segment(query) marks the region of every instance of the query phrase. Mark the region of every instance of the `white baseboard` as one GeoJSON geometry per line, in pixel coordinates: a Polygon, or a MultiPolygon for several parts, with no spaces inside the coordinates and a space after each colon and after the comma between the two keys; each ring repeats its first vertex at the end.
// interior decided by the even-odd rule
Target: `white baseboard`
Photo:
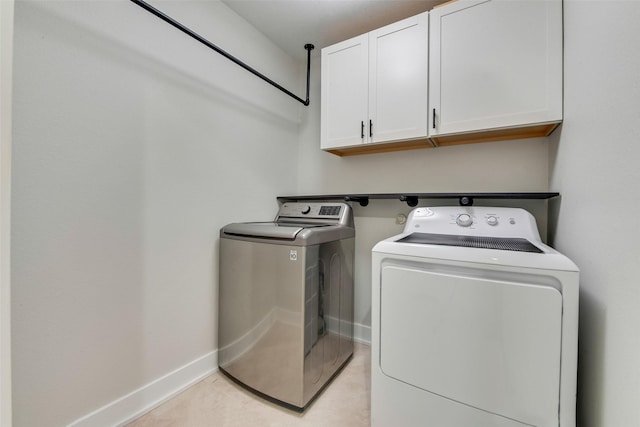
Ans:
{"type": "Polygon", "coordinates": [[[371,345],[371,326],[354,323],[354,341],[358,342],[362,344],[371,345]]]}
{"type": "Polygon", "coordinates": [[[217,351],[213,351],[173,371],[122,397],[71,423],[68,427],[122,426],[145,413],[156,407],[218,370],[218,358],[217,351]]]}
{"type": "MultiPolygon", "coordinates": [[[[71,423],[68,427],[122,426],[165,402],[199,381],[218,370],[218,354],[217,349],[173,371],[124,396],[86,415],[71,423]]],[[[354,341],[367,345],[371,343],[371,326],[354,323],[354,341]]]]}

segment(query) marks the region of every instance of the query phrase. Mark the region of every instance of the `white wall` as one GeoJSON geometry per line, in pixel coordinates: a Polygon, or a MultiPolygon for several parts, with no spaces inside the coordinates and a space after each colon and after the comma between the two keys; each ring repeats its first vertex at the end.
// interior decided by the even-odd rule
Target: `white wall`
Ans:
{"type": "MultiPolygon", "coordinates": [[[[217,234],[226,222],[270,219],[277,207],[275,195],[294,192],[296,171],[289,167],[297,157],[298,103],[128,1],[24,1],[15,4],[15,38],[12,243],[14,426],[64,426],[189,363],[207,357],[208,366],[215,367],[217,338],[217,234]]],[[[153,2],[161,9],[284,85],[298,87],[298,65],[220,2],[153,2]]]]}
{"type": "Polygon", "coordinates": [[[637,50],[640,37],[640,1],[590,1],[566,0],[564,4],[565,22],[565,106],[564,123],[550,150],[550,189],[562,193],[562,200],[553,207],[553,244],[576,262],[581,270],[578,412],[580,427],[623,427],[640,425],[640,333],[640,283],[638,272],[640,261],[640,226],[635,218],[640,210],[640,168],[638,162],[640,158],[640,57],[637,50]]]}
{"type": "Polygon", "coordinates": [[[11,331],[10,258],[10,194],[11,170],[12,107],[13,26],[14,8],[14,0],[0,1],[0,426],[11,426],[12,413],[11,384],[11,331]]]}
{"type": "MultiPolygon", "coordinates": [[[[548,158],[549,140],[542,138],[413,150],[400,152],[340,157],[320,151],[320,49],[314,56],[312,76],[311,106],[302,111],[300,152],[298,172],[298,193],[305,194],[466,192],[548,192],[548,158]]],[[[355,309],[356,335],[363,340],[370,340],[371,278],[371,249],[378,241],[403,231],[395,220],[397,214],[410,212],[411,208],[398,201],[371,200],[369,207],[354,206],[356,229],[355,292],[355,309]]],[[[477,200],[476,205],[517,206],[530,210],[538,221],[542,236],[546,238],[547,201],[521,201],[477,200]]],[[[457,205],[458,200],[420,200],[420,206],[457,205]]]]}
{"type": "MultiPolygon", "coordinates": [[[[216,349],[217,231],[229,221],[262,220],[273,215],[276,195],[376,192],[503,191],[561,191],[562,199],[551,204],[551,242],[574,260],[582,269],[579,410],[580,426],[640,426],[640,365],[638,260],[639,227],[630,219],[640,209],[638,127],[640,65],[636,49],[639,38],[640,2],[565,0],[565,123],[550,139],[532,139],[341,158],[319,151],[319,48],[313,54],[311,107],[303,109],[299,131],[297,104],[128,2],[36,2],[24,0],[16,4],[12,252],[13,295],[14,425],[65,425],[216,349]],[[288,167],[299,159],[297,171],[288,167]]],[[[270,75],[280,76],[286,87],[299,86],[297,65],[219,2],[167,2],[153,3],[270,75]]],[[[372,201],[368,208],[355,207],[358,232],[356,256],[356,320],[365,339],[370,322],[370,249],[377,241],[400,231],[394,217],[411,209],[397,201],[372,201]]],[[[520,203],[534,212],[546,229],[546,202],[520,203]]],[[[456,203],[452,201],[424,201],[420,204],[456,203]]]]}

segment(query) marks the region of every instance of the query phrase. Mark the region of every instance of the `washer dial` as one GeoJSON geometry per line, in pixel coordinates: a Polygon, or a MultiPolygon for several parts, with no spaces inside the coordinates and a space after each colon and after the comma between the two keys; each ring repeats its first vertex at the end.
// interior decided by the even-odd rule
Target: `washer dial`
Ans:
{"type": "Polygon", "coordinates": [[[468,214],[459,214],[456,220],[456,224],[463,227],[468,227],[472,225],[473,221],[472,217],[468,214]]]}

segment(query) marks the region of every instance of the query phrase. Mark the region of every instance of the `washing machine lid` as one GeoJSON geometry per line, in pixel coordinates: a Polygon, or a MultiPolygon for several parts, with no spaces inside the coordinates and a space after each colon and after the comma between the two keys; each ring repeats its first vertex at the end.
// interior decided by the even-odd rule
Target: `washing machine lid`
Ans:
{"type": "Polygon", "coordinates": [[[297,235],[302,231],[309,228],[325,227],[332,224],[294,222],[255,222],[251,223],[234,223],[227,225],[222,229],[225,234],[250,237],[287,240],[295,240],[297,235]]]}
{"type": "Polygon", "coordinates": [[[426,233],[421,233],[415,232],[397,240],[398,242],[439,245],[447,246],[466,247],[502,250],[523,252],[542,253],[544,252],[525,238],[511,238],[487,236],[477,236],[457,235],[426,233]]]}

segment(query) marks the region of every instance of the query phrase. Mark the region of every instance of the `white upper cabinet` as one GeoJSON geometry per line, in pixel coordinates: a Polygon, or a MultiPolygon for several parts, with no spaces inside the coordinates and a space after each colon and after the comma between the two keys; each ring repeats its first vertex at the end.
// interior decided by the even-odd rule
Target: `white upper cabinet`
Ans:
{"type": "Polygon", "coordinates": [[[365,121],[368,128],[368,35],[365,34],[323,49],[321,57],[321,148],[328,149],[336,147],[351,146],[365,142],[365,121]]]}
{"type": "MultiPolygon", "coordinates": [[[[427,66],[428,32],[428,13],[423,13],[329,47],[322,50],[321,87],[321,148],[339,154],[347,154],[348,150],[338,150],[348,146],[361,153],[364,144],[423,139],[427,138],[427,102],[428,74],[427,66]]],[[[372,152],[385,149],[370,145],[364,151],[372,152]]]]}
{"type": "Polygon", "coordinates": [[[369,33],[369,118],[371,122],[370,142],[383,142],[427,137],[427,106],[425,101],[428,97],[428,66],[426,53],[428,48],[428,14],[424,13],[387,26],[369,33]]]}
{"type": "Polygon", "coordinates": [[[511,139],[528,136],[541,136],[550,133],[562,119],[562,0],[458,0],[433,9],[430,13],[430,43],[429,112],[436,120],[430,124],[430,136],[439,145],[495,139],[511,139]],[[478,133],[475,138],[470,132],[478,133]],[[504,130],[501,138],[500,130],[504,130]]]}
{"type": "Polygon", "coordinates": [[[398,22],[322,50],[321,148],[338,155],[346,155],[435,146],[546,136],[550,134],[563,119],[563,50],[562,0],[458,0],[446,3],[430,11],[398,22]]]}

